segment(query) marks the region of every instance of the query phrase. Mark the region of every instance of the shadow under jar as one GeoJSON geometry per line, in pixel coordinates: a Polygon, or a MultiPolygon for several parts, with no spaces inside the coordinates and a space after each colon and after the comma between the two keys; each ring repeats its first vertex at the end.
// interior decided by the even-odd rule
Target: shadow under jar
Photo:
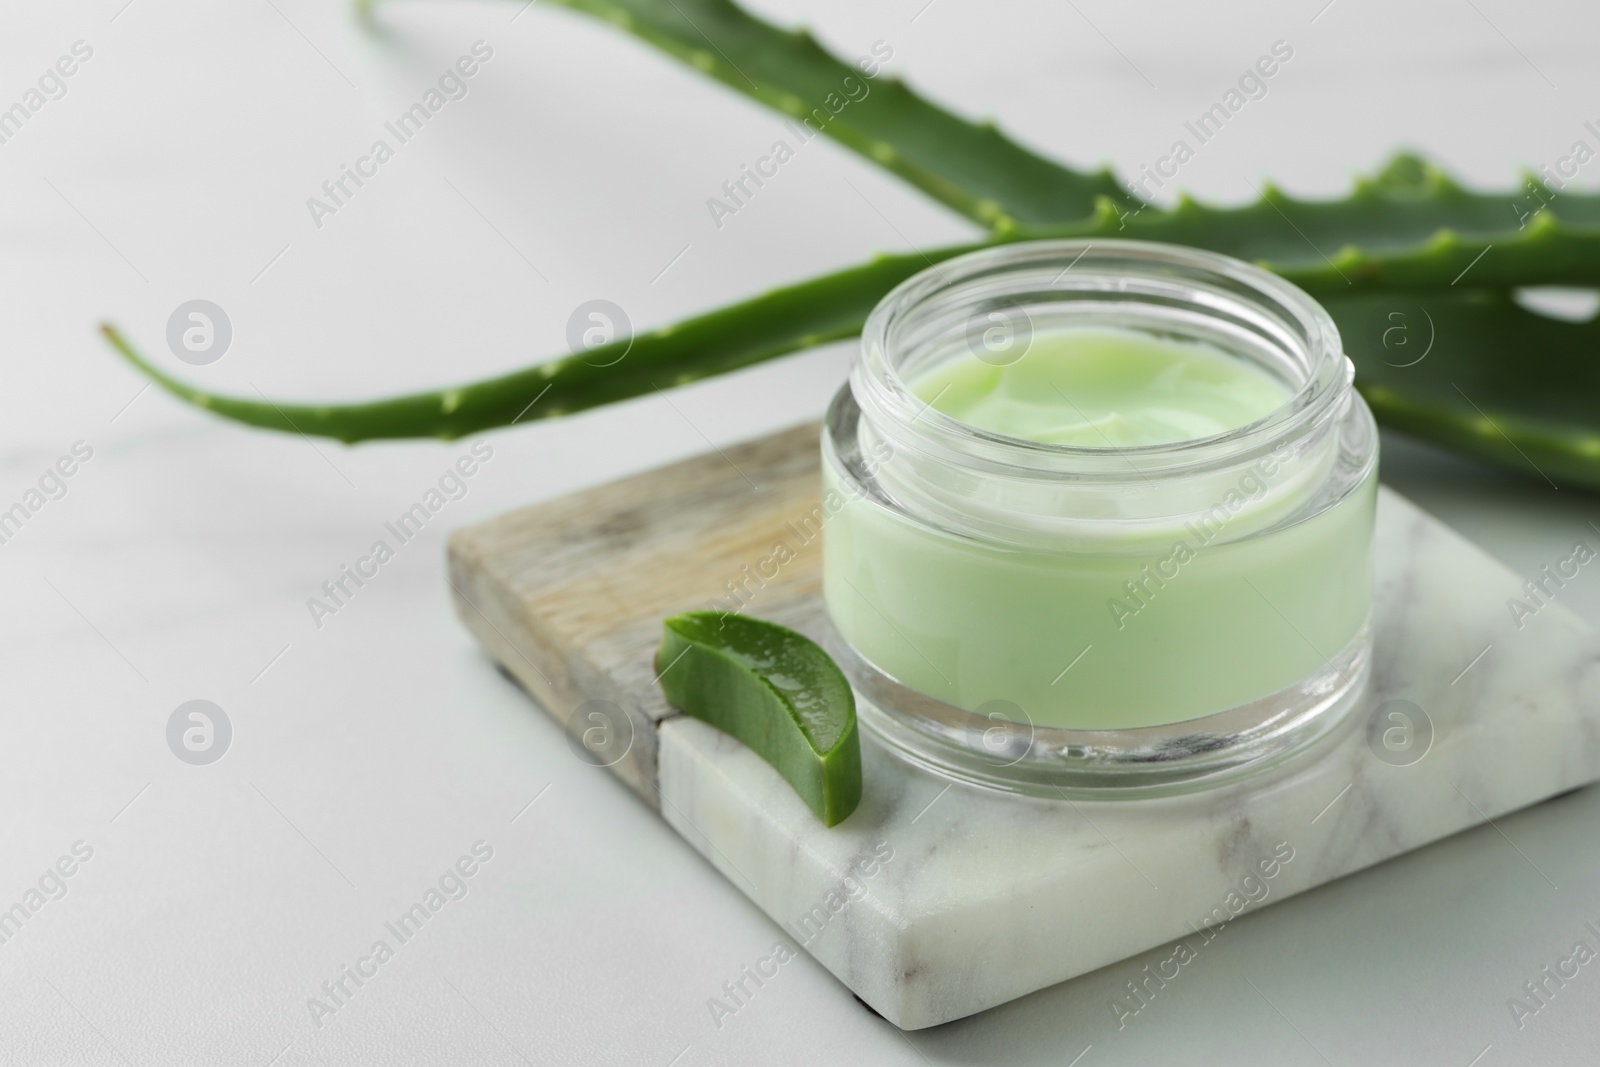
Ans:
{"type": "Polygon", "coordinates": [[[1362,697],[1368,672],[1377,435],[1330,316],[1304,292],[1275,276],[1224,255],[1143,242],[1045,240],[985,250],[937,265],[896,287],[869,316],[850,381],[831,404],[823,435],[824,591],[836,654],[862,698],[861,722],[901,755],[950,777],[1029,794],[1105,797],[1186,791],[1273,766],[1331,732],[1362,697]]]}

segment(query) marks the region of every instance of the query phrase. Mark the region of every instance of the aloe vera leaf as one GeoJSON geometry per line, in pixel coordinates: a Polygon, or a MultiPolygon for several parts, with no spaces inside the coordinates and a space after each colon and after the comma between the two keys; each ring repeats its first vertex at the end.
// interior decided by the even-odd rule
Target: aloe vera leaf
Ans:
{"type": "Polygon", "coordinates": [[[1005,227],[1011,219],[1022,223],[1082,218],[1090,213],[1098,196],[1131,199],[1109,171],[1083,172],[1060,165],[1021,146],[988,122],[972,123],[924,99],[893,74],[867,80],[860,69],[831,55],[805,30],[786,30],[755,17],[727,0],[553,0],[560,5],[597,18],[640,39],[732,89],[770,107],[799,124],[810,118],[812,127],[900,177],[951,209],[988,227],[1005,227]]]}
{"type": "MultiPolygon", "coordinates": [[[[1194,244],[1255,261],[1324,298],[1366,286],[1447,287],[1460,278],[1477,287],[1600,283],[1600,223],[1592,231],[1558,221],[1552,209],[1521,228],[1472,231],[1472,239],[1432,230],[1430,222],[1412,229],[1435,235],[1419,244],[1397,245],[1392,234],[1406,226],[1405,204],[1437,221],[1463,195],[1419,160],[1402,157],[1344,201],[1316,202],[1273,198],[1246,207],[1218,209],[1187,203],[1170,213],[1148,209],[1132,217],[1104,198],[1093,216],[1077,225],[988,235],[982,242],[879,257],[866,264],[785,287],[650,333],[472,384],[358,404],[290,404],[213,394],[174,378],[145,360],[109,325],[104,333],[119,352],[174,395],[230,419],[261,427],[353,441],[397,437],[456,437],[490,428],[566,414],[714,375],[857,333],[873,305],[888,289],[925,266],[988,244],[1039,236],[1144,238],[1194,244]],[[1331,221],[1343,217],[1348,235],[1370,240],[1371,246],[1328,263],[1308,239],[1313,231],[1332,249],[1331,221]]],[[[1487,226],[1489,212],[1479,203],[1474,216],[1487,226]]]]}
{"type": "Polygon", "coordinates": [[[1557,195],[1539,186],[1550,207],[1535,211],[1539,198],[1466,190],[1433,164],[1404,153],[1391,160],[1376,176],[1358,179],[1350,195],[1333,201],[1292,198],[1268,184],[1252,202],[1236,207],[1211,207],[1183,197],[1172,211],[1145,210],[1125,217],[1121,236],[1197,246],[1265,264],[1313,292],[1367,285],[1446,286],[1463,276],[1473,285],[1593,284],[1600,280],[1600,196],[1557,195]]]}
{"type": "Polygon", "coordinates": [[[691,612],[666,619],[656,661],[661,687],[668,701],[686,714],[706,722],[737,738],[779,772],[825,825],[834,826],[855,811],[862,794],[862,770],[853,693],[843,674],[824,650],[799,633],[759,619],[716,612],[691,612]]]}
{"type": "Polygon", "coordinates": [[[1145,224],[1168,232],[1148,237],[1239,254],[1251,247],[1258,257],[1282,261],[1326,254],[1347,274],[1361,272],[1360,250],[1393,250],[1436,237],[1443,245],[1458,239],[1477,252],[1508,231],[1555,223],[1600,230],[1600,195],[1558,192],[1530,174],[1516,190],[1487,193],[1467,191],[1442,170],[1413,154],[1399,153],[1373,178],[1359,179],[1351,197],[1333,201],[1296,201],[1267,185],[1260,201],[1239,209],[1202,208],[1185,199],[1173,213],[1140,206],[1141,196],[1131,193],[1109,168],[1080,172],[1013,143],[990,122],[975,124],[917,95],[895,76],[869,83],[857,68],[831,55],[805,30],[784,30],[749,14],[729,0],[553,0],[631,34],[701,72],[797,121],[823,106],[830,118],[813,126],[969,218],[1003,230],[1077,223],[1104,207],[1097,202],[1108,198],[1118,218],[1134,218],[1135,237],[1145,224]],[[837,105],[847,76],[870,91],[833,114],[823,105],[831,93],[837,105]]]}
{"type": "MultiPolygon", "coordinates": [[[[1442,288],[1416,291],[1348,291],[1324,296],[1357,369],[1357,383],[1382,423],[1535,477],[1541,472],[1558,483],[1600,488],[1600,414],[1591,401],[1600,391],[1600,322],[1566,323],[1521,309],[1504,290],[1442,288]],[[1410,334],[1403,349],[1392,344],[1402,327],[1410,334]]],[[[209,395],[170,378],[141,359],[113,329],[106,334],[124,355],[177,395],[221,415],[257,426],[353,441],[389,437],[453,437],[496,426],[562,414],[711,374],[857,333],[867,312],[886,288],[925,265],[917,257],[887,257],[873,264],[821,278],[690,320],[670,331],[639,337],[624,357],[615,345],[455,390],[352,405],[288,405],[209,395]]]]}
{"type": "MultiPolygon", "coordinates": [[[[1339,281],[1384,280],[1400,284],[1432,284],[1432,276],[1414,277],[1411,262],[1372,263],[1372,253],[1424,246],[1422,273],[1439,264],[1434,249],[1466,248],[1472,257],[1494,245],[1504,284],[1537,284],[1515,276],[1519,264],[1541,258],[1538,240],[1507,249],[1521,231],[1567,231],[1591,238],[1600,233],[1600,195],[1559,191],[1531,174],[1514,190],[1485,193],[1466,190],[1439,167],[1411,153],[1399,153],[1371,178],[1359,178],[1350,197],[1312,202],[1290,197],[1268,184],[1257,201],[1238,208],[1206,208],[1185,197],[1172,212],[1144,205],[1107,168],[1093,173],[1073,170],[1015,145],[989,123],[975,125],[919,97],[891,78],[888,92],[848,106],[822,130],[961,213],[1007,232],[1013,223],[1034,231],[1084,221],[1093,213],[1115,217],[1120,235],[1195,245],[1243,257],[1313,266],[1321,261],[1339,281]]],[[[739,91],[793,117],[858,71],[823,50],[805,31],[786,31],[749,15],[728,0],[553,0],[630,32],[739,91]]],[[[1598,272],[1586,241],[1561,249],[1575,254],[1565,266],[1588,280],[1598,272]]]]}
{"type": "MultiPolygon", "coordinates": [[[[1504,290],[1448,288],[1335,292],[1323,296],[1357,368],[1357,382],[1381,422],[1523,473],[1600,489],[1600,414],[1591,399],[1600,393],[1600,322],[1568,323],[1524,310],[1504,290]],[[1391,344],[1399,327],[1410,333],[1404,350],[1391,344]],[[1414,364],[1419,348],[1429,354],[1414,364]]],[[[721,372],[856,333],[874,302],[894,283],[926,265],[919,257],[897,256],[781,290],[684,322],[677,327],[625,341],[454,390],[348,405],[292,405],[207,394],[172,378],[145,361],[109,326],[105,333],[121,353],[175,395],[224,416],[256,426],[352,441],[399,437],[455,437],[476,431],[575,411],[721,372]]]]}
{"type": "MultiPolygon", "coordinates": [[[[1353,196],[1337,201],[1296,201],[1267,185],[1257,203],[1238,209],[1206,209],[1184,199],[1171,214],[1150,206],[1130,217],[1144,197],[1130,192],[1107,167],[1091,173],[1067,167],[1011,142],[991,123],[974,124],[916,95],[893,77],[862,101],[849,103],[822,131],[964,215],[1004,231],[1012,222],[1032,228],[1082,221],[1109,199],[1120,217],[1144,221],[1168,232],[1148,236],[1240,255],[1246,247],[1271,260],[1304,259],[1314,245],[1349,275],[1362,271],[1361,252],[1410,246],[1436,236],[1441,245],[1460,240],[1478,252],[1511,230],[1556,224],[1600,231],[1600,195],[1563,192],[1528,174],[1516,190],[1478,194],[1460,187],[1448,174],[1414,154],[1400,153],[1372,178],[1358,180],[1353,196]],[[1191,239],[1170,222],[1173,215],[1190,226],[1191,239]],[[1261,248],[1260,240],[1276,233],[1276,247],[1261,248]]],[[[793,118],[808,113],[858,70],[827,53],[805,30],[787,31],[750,15],[729,0],[553,0],[630,33],[730,87],[793,118]]],[[[1415,284],[1403,272],[1393,281],[1415,284]]]]}
{"type": "MultiPolygon", "coordinates": [[[[923,256],[884,256],[862,265],[779,290],[651,332],[466,385],[354,404],[300,404],[214,394],[172,377],[147,360],[110,324],[101,331],[117,352],[174,396],[225,418],[257,427],[353,442],[377,439],[431,437],[449,440],[487,429],[563,415],[672,387],[857,334],[869,310],[884,292],[929,263],[923,256]]],[[[945,257],[970,249],[944,249],[945,257]]]]}
{"type": "Polygon", "coordinates": [[[1502,290],[1446,289],[1405,294],[1351,293],[1326,301],[1357,370],[1355,383],[1382,424],[1559,487],[1600,488],[1600,361],[1600,320],[1571,323],[1526,310],[1502,290]]]}

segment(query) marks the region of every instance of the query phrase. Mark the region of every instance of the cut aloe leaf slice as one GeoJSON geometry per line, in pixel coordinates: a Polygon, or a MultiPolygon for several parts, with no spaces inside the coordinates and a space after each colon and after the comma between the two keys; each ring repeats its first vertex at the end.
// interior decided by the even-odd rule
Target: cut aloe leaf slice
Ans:
{"type": "Polygon", "coordinates": [[[762,620],[713,612],[690,612],[666,619],[655,665],[667,700],[686,714],[706,722],[737,738],[777,770],[826,826],[836,825],[855,810],[862,792],[861,760],[853,694],[841,671],[823,649],[799,633],[762,620]]]}

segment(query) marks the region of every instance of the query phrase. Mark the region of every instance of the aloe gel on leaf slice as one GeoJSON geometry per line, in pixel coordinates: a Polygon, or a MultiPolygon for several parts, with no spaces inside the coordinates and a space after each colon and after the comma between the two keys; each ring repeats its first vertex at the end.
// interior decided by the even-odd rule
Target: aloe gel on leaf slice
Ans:
{"type": "Polygon", "coordinates": [[[857,807],[862,791],[861,762],[853,693],[841,671],[823,649],[799,633],[762,620],[713,612],[691,612],[665,619],[656,667],[666,699],[684,713],[707,722],[738,739],[776,769],[826,826],[837,825],[857,807]]]}

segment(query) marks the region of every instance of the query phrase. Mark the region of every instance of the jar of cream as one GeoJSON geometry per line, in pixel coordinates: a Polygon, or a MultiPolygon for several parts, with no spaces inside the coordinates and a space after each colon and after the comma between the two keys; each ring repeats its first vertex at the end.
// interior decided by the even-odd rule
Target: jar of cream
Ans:
{"type": "Polygon", "coordinates": [[[823,436],[824,592],[837,655],[861,695],[862,723],[903,755],[947,775],[1022,792],[1100,796],[1179,791],[1272,765],[1331,732],[1360,697],[1367,677],[1377,434],[1329,314],[1285,280],[1227,256],[1141,241],[1040,241],[993,248],[933,266],[890,292],[869,317],[849,383],[831,404],[823,436]]]}

